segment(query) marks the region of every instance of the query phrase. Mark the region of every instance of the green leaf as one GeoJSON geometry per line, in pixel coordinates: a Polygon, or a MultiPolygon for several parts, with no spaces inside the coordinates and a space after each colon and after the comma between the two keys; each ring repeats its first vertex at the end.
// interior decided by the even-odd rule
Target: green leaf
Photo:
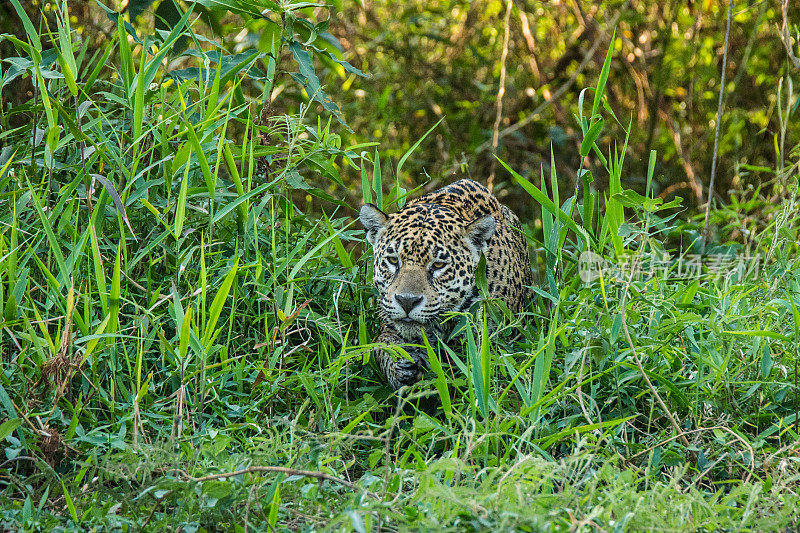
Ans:
{"type": "Polygon", "coordinates": [[[229,292],[237,273],[239,260],[237,257],[233,265],[224,279],[222,284],[214,298],[211,305],[209,318],[205,326],[202,342],[207,351],[210,347],[210,340],[215,330],[216,325],[229,292]]]}
{"type": "Polygon", "coordinates": [[[183,15],[167,36],[159,46],[158,50],[154,56],[148,60],[145,68],[139,70],[138,77],[143,78],[143,85],[148,88],[155,78],[159,69],[163,66],[164,60],[167,55],[175,50],[176,42],[180,39],[184,32],[188,19],[192,13],[192,9],[188,9],[183,15]]]}
{"type": "Polygon", "coordinates": [[[206,186],[207,191],[212,201],[215,199],[216,178],[212,173],[206,155],[196,131],[195,126],[189,118],[183,113],[182,120],[186,128],[186,132],[190,143],[197,158],[206,186]]]}
{"type": "Polygon", "coordinates": [[[274,531],[277,525],[278,513],[280,506],[280,488],[279,481],[277,478],[276,481],[273,495],[271,499],[269,508],[268,517],[268,524],[270,525],[270,529],[274,531]]]}
{"type": "Polygon", "coordinates": [[[68,510],[73,521],[76,525],[79,523],[77,513],[72,499],[65,485],[62,480],[61,484],[62,484],[63,493],[68,510]]]}
{"type": "MultiPolygon", "coordinates": [[[[134,85],[128,93],[133,95],[133,140],[138,141],[141,135],[143,124],[144,103],[145,89],[145,78],[144,74],[145,68],[145,62],[147,57],[147,53],[141,53],[138,72],[135,75],[132,81],[134,85]]],[[[141,144],[136,143],[136,150],[140,149],[141,144]]],[[[138,158],[134,163],[138,164],[138,158]]]]}
{"type": "MultiPolygon", "coordinates": [[[[222,142],[222,148],[223,156],[231,179],[233,182],[237,193],[241,199],[245,194],[243,183],[231,151],[230,146],[227,142],[222,142]]],[[[239,230],[241,233],[248,217],[248,204],[247,199],[236,203],[239,230]]],[[[219,214],[215,212],[215,218],[219,214]]]]}
{"type": "Polygon", "coordinates": [[[289,47],[299,68],[299,73],[291,73],[292,78],[305,88],[309,98],[322,104],[323,108],[334,116],[340,123],[351,131],[344,121],[339,108],[324,91],[316,74],[314,69],[312,57],[307,50],[304,49],[300,43],[296,41],[289,42],[289,47]]]}
{"type": "Polygon", "coordinates": [[[796,342],[800,341],[800,311],[797,306],[792,295],[789,290],[784,287],[784,292],[786,293],[788,302],[790,304],[792,312],[794,331],[794,341],[796,342]]]}
{"type": "MultiPolygon", "coordinates": [[[[0,405],[3,409],[3,414],[10,419],[14,419],[17,418],[17,412],[10,397],[0,381],[0,405]]],[[[19,439],[24,442],[23,438],[19,439]]]]}
{"type": "Polygon", "coordinates": [[[346,269],[350,270],[353,266],[352,258],[346,250],[339,236],[339,232],[337,232],[326,215],[324,215],[324,220],[328,229],[329,234],[333,235],[333,244],[341,265],[346,269]]]}
{"type": "Polygon", "coordinates": [[[491,388],[492,368],[492,364],[489,337],[487,310],[484,308],[482,315],[481,342],[480,347],[480,364],[483,381],[483,392],[484,396],[482,399],[485,409],[485,411],[488,415],[488,402],[491,388]]]}
{"type": "Polygon", "coordinates": [[[123,86],[125,90],[125,95],[130,101],[133,77],[135,73],[133,63],[132,53],[128,39],[128,34],[126,30],[126,24],[120,24],[118,14],[117,16],[117,33],[119,45],[120,65],[120,71],[122,76],[123,86]]]}
{"type": "Polygon", "coordinates": [[[596,115],[599,110],[599,106],[603,96],[610,69],[615,40],[616,28],[615,28],[611,37],[609,46],[599,78],[597,88],[595,91],[592,109],[592,116],[596,115]]]}
{"type": "Polygon", "coordinates": [[[193,309],[190,304],[187,308],[180,325],[179,354],[183,365],[185,365],[186,358],[188,353],[188,348],[190,337],[192,316],[193,314],[193,309]]]}
{"type": "Polygon", "coordinates": [[[361,170],[362,186],[362,197],[365,204],[373,203],[372,196],[372,190],[367,169],[366,161],[368,160],[368,155],[366,152],[362,152],[360,170],[361,170]]]}
{"type": "Polygon", "coordinates": [[[261,185],[260,186],[241,196],[237,197],[234,201],[227,204],[221,209],[215,212],[212,223],[216,223],[223,218],[234,209],[236,209],[253,197],[263,193],[273,187],[277,179],[275,181],[261,185]]]}
{"type": "Polygon", "coordinates": [[[382,176],[380,162],[380,155],[376,146],[373,164],[373,169],[372,188],[376,196],[376,204],[379,209],[383,210],[383,197],[382,176]]]}
{"type": "Polygon", "coordinates": [[[54,233],[49,219],[45,214],[39,198],[29,181],[28,186],[35,209],[48,240],[49,245],[57,264],[59,268],[59,276],[62,283],[66,282],[73,273],[67,268],[61,247],[61,242],[54,233]]]}
{"type": "Polygon", "coordinates": [[[575,233],[584,239],[588,250],[591,238],[584,228],[579,226],[565,213],[558,207],[540,190],[534,185],[513,170],[502,160],[499,157],[495,156],[501,164],[534,199],[542,205],[546,209],[557,216],[565,225],[575,233]]]}
{"type": "Polygon", "coordinates": [[[583,139],[580,148],[580,153],[581,157],[585,157],[588,155],[597,139],[603,130],[604,125],[604,121],[600,116],[591,126],[588,130],[583,139]]]}
{"type": "Polygon", "coordinates": [[[98,174],[90,174],[91,177],[101,183],[111,198],[116,208],[135,240],[138,240],[128,218],[124,203],[123,202],[113,183],[102,175],[98,174]]]}
{"type": "Polygon", "coordinates": [[[78,89],[75,80],[78,71],[72,48],[70,22],[69,18],[68,3],[64,0],[61,7],[61,11],[56,19],[58,30],[58,40],[59,44],[55,48],[68,88],[73,97],[78,96],[78,89]]]}
{"type": "MultiPolygon", "coordinates": [[[[23,26],[30,42],[37,52],[42,52],[42,46],[38,31],[36,30],[27,14],[20,4],[18,0],[10,0],[13,6],[23,24],[23,26]]],[[[41,61],[41,56],[40,54],[37,62],[41,61]]]]}
{"type": "Polygon", "coordinates": [[[218,11],[219,10],[227,10],[236,14],[245,15],[256,18],[262,18],[266,20],[271,20],[262,16],[262,10],[266,8],[275,12],[279,12],[283,11],[277,3],[269,0],[196,0],[197,3],[206,7],[210,10],[218,11]]]}
{"type": "Polygon", "coordinates": [[[22,418],[15,418],[4,421],[0,426],[0,441],[4,440],[14,431],[19,428],[22,422],[22,418]]]}
{"type": "Polygon", "coordinates": [[[484,299],[488,299],[490,297],[488,289],[486,256],[482,252],[475,270],[475,275],[476,285],[481,295],[484,299]]]}
{"type": "Polygon", "coordinates": [[[185,219],[185,212],[187,199],[189,176],[190,161],[187,159],[185,165],[184,172],[181,183],[176,208],[173,233],[177,241],[179,242],[182,235],[183,226],[185,219]]]}
{"type": "Polygon", "coordinates": [[[120,242],[117,247],[116,255],[113,272],[109,298],[110,322],[110,333],[116,333],[119,324],[118,320],[121,301],[121,283],[122,263],[121,259],[122,243],[120,242]]]}
{"type": "Polygon", "coordinates": [[[75,343],[78,344],[85,341],[88,341],[85,348],[83,357],[81,361],[82,365],[90,356],[103,336],[106,328],[111,318],[111,314],[107,314],[105,318],[95,331],[93,335],[76,339],[75,343]]]}
{"type": "Polygon", "coordinates": [[[408,158],[431,132],[443,121],[445,117],[441,117],[438,122],[426,131],[426,133],[411,146],[404,154],[400,159],[397,166],[396,171],[396,176],[400,176],[400,172],[405,162],[408,158]]]}
{"type": "Polygon", "coordinates": [[[614,428],[621,426],[630,420],[637,417],[639,415],[633,415],[603,422],[601,423],[594,423],[568,428],[557,432],[549,436],[539,439],[542,448],[547,449],[563,438],[594,431],[599,429],[614,428]]]}
{"type": "Polygon", "coordinates": [[[370,412],[371,411],[367,410],[354,417],[340,432],[342,435],[346,435],[350,433],[370,412]]]}
{"type": "Polygon", "coordinates": [[[771,331],[763,330],[723,330],[723,334],[724,333],[735,335],[751,337],[766,337],[787,342],[791,342],[791,337],[771,331]]]}
{"type": "Polygon", "coordinates": [[[769,343],[766,341],[762,350],[761,367],[761,373],[762,379],[767,379],[769,375],[773,365],[773,361],[771,355],[771,351],[769,343]]]}
{"type": "Polygon", "coordinates": [[[9,295],[4,307],[3,311],[3,315],[4,319],[8,322],[15,322],[19,317],[19,312],[17,306],[17,302],[16,297],[13,292],[9,292],[9,295]]]}
{"type": "Polygon", "coordinates": [[[436,375],[434,384],[436,388],[445,414],[449,420],[452,416],[452,403],[447,383],[448,382],[437,353],[431,346],[427,337],[423,330],[423,341],[427,352],[429,365],[436,375]]]}
{"type": "Polygon", "coordinates": [[[487,394],[484,390],[484,381],[479,349],[475,341],[474,333],[472,328],[467,328],[467,351],[471,368],[471,387],[473,392],[476,396],[478,401],[476,402],[482,417],[486,418],[488,415],[487,398],[487,394]]]}
{"type": "Polygon", "coordinates": [[[645,195],[649,197],[651,192],[651,185],[655,167],[657,154],[656,150],[651,150],[649,156],[646,186],[645,191],[645,195]]]}
{"type": "Polygon", "coordinates": [[[343,67],[346,71],[359,76],[366,78],[371,78],[372,76],[363,72],[346,61],[338,58],[331,52],[327,50],[318,48],[312,45],[306,45],[316,53],[324,56],[335,62],[343,67]]]}
{"type": "Polygon", "coordinates": [[[591,188],[591,184],[594,179],[590,170],[586,169],[581,169],[580,174],[583,184],[583,200],[581,216],[583,226],[589,234],[593,234],[593,220],[595,201],[595,195],[591,188]]]}
{"type": "Polygon", "coordinates": [[[661,209],[665,209],[680,206],[682,201],[682,197],[677,197],[671,201],[662,205],[664,199],[658,198],[652,198],[644,196],[630,189],[626,189],[621,192],[612,195],[611,199],[618,202],[625,207],[642,209],[648,212],[653,212],[661,209]]]}

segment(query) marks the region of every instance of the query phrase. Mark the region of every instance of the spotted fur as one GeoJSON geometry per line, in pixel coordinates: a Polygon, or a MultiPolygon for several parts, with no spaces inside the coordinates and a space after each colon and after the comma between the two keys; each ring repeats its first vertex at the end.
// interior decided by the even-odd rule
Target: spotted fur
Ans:
{"type": "MultiPolygon", "coordinates": [[[[394,345],[422,344],[422,330],[430,338],[447,334],[447,326],[442,324],[443,314],[468,310],[480,295],[475,282],[474,270],[483,252],[486,258],[488,291],[492,297],[502,299],[512,311],[520,311],[532,279],[526,243],[519,229],[519,220],[511,210],[501,204],[487,188],[474,181],[465,179],[410,201],[399,212],[387,215],[371,204],[364,205],[360,212],[360,219],[366,231],[366,238],[374,248],[374,283],[379,293],[381,330],[376,342],[394,345]]],[[[393,389],[419,381],[428,365],[426,353],[420,349],[406,347],[414,361],[394,356],[383,349],[374,349],[373,355],[393,389]]]]}

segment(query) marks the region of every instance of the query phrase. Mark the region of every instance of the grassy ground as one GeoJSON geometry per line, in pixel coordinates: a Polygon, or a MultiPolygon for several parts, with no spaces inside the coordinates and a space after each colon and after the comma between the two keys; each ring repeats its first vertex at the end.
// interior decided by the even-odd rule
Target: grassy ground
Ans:
{"type": "MultiPolygon", "coordinates": [[[[352,219],[354,190],[392,211],[404,195],[371,145],[342,146],[336,123],[314,116],[315,104],[292,116],[271,116],[245,95],[270,94],[277,65],[267,57],[185,58],[186,69],[167,75],[160,53],[180,38],[199,39],[181,24],[144,54],[122,27],[94,56],[70,44],[68,21],[64,20],[51,36],[39,37],[30,24],[28,41],[17,41],[22,75],[32,75],[40,88],[26,105],[3,109],[0,160],[0,350],[0,528],[31,530],[141,529],[222,530],[320,529],[639,530],[797,529],[800,473],[797,385],[800,292],[797,247],[797,149],[783,171],[760,169],[769,188],[734,195],[710,217],[718,233],[700,273],[684,270],[696,257],[701,219],[625,189],[624,140],[599,146],[604,121],[616,119],[598,92],[584,121],[582,155],[592,154],[611,183],[609,191],[595,191],[588,168],[576,194],[540,184],[539,176],[516,176],[512,186],[527,190],[543,217],[526,228],[540,274],[528,312],[512,317],[490,301],[460,318],[461,334],[450,346],[434,346],[442,367],[401,399],[382,384],[368,357],[374,322],[370,256],[352,219]],[[592,249],[612,266],[601,279],[581,280],[580,252],[592,249]],[[250,68],[262,58],[266,71],[250,68]]],[[[292,39],[276,46],[290,48],[308,87],[313,85],[312,54],[292,39]]],[[[401,177],[402,158],[391,173],[401,177]]]]}

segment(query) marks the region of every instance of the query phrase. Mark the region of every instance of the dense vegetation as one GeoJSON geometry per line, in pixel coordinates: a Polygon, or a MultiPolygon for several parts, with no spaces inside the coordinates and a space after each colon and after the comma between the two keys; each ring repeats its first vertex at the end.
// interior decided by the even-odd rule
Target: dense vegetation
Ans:
{"type": "Polygon", "coordinates": [[[246,530],[299,529],[599,529],[797,529],[800,481],[798,186],[800,163],[797,6],[734,3],[723,116],[717,115],[727,10],[709,2],[556,2],[542,7],[502,2],[275,3],[268,0],[201,0],[196,5],[131,1],[125,16],[91,3],[11,3],[1,7],[0,138],[0,529],[246,530]],[[434,189],[455,168],[486,182],[522,215],[538,278],[527,311],[515,317],[491,300],[460,317],[457,339],[428,347],[434,366],[429,378],[400,396],[383,384],[368,355],[375,330],[370,252],[352,215],[363,200],[394,211],[409,191],[434,189]],[[714,151],[718,178],[707,238],[701,240],[714,151]],[[587,275],[587,257],[608,265],[604,276],[587,275]]]}

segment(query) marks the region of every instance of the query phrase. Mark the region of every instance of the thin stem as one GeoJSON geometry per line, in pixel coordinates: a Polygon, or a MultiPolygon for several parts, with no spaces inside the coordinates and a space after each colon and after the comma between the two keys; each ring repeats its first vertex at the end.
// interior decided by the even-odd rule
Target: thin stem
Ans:
{"type": "MultiPolygon", "coordinates": [[[[496,114],[493,128],[492,145],[492,153],[496,153],[499,142],[499,129],[502,118],[503,104],[503,100],[505,91],[506,69],[506,61],[508,53],[508,49],[510,29],[510,16],[513,4],[512,0],[507,0],[507,7],[504,20],[504,32],[503,45],[501,57],[501,67],[499,87],[496,103],[496,114]]],[[[493,190],[493,186],[496,168],[496,158],[492,158],[491,171],[487,181],[487,186],[490,191],[493,190]]]]}
{"type": "Polygon", "coordinates": [[[726,77],[727,57],[728,53],[730,28],[732,21],[732,0],[728,0],[728,8],[722,65],[721,70],[721,78],[715,128],[714,146],[713,151],[711,172],[707,200],[704,224],[702,235],[702,250],[705,251],[705,247],[708,240],[708,228],[711,204],[714,188],[718,152],[720,125],[722,117],[722,111],[724,96],[726,77]]]}

